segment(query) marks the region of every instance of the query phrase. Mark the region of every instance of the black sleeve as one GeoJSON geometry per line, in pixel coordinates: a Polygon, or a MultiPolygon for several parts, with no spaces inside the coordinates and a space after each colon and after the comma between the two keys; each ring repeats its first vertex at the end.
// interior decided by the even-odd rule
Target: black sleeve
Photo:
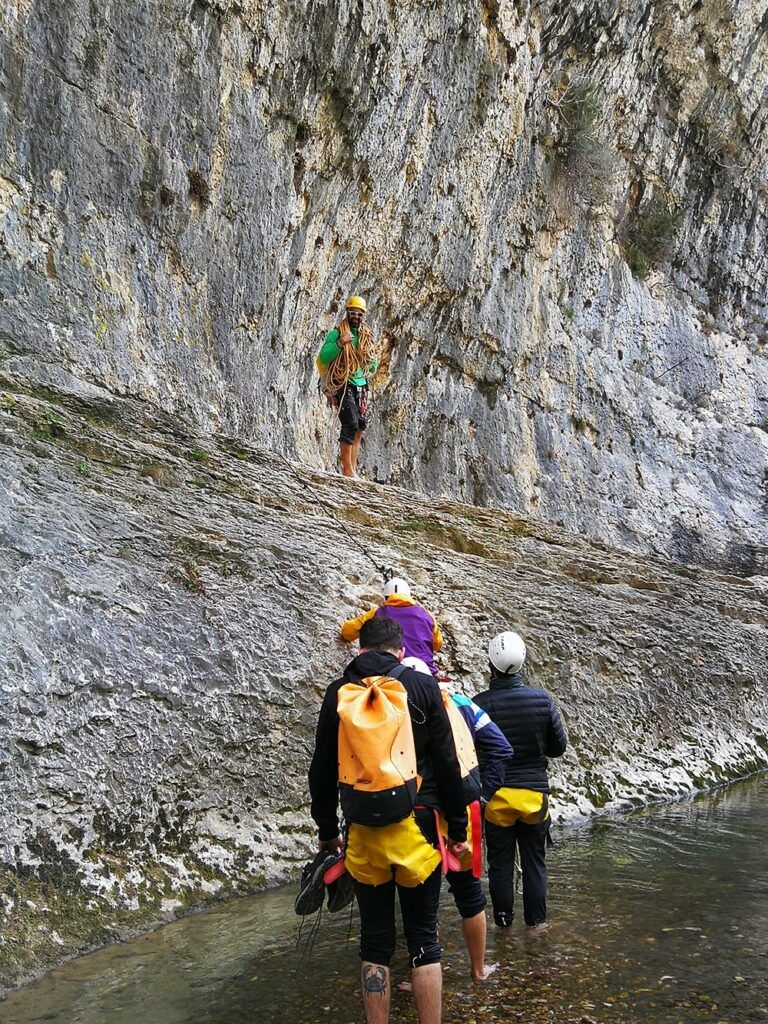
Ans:
{"type": "Polygon", "coordinates": [[[565,751],[567,747],[567,736],[559,711],[553,700],[550,697],[550,719],[547,731],[546,740],[545,753],[547,757],[557,757],[562,755],[565,751]]]}
{"type": "Polygon", "coordinates": [[[333,839],[340,834],[337,812],[338,800],[338,722],[337,706],[338,684],[332,684],[326,691],[321,707],[316,732],[315,747],[309,771],[309,786],[311,798],[311,815],[318,827],[320,841],[333,839]]]}
{"type": "Polygon", "coordinates": [[[440,805],[448,826],[448,837],[455,842],[466,842],[467,826],[467,814],[461,774],[449,719],[436,683],[428,692],[426,699],[427,728],[429,735],[430,754],[440,805]]]}

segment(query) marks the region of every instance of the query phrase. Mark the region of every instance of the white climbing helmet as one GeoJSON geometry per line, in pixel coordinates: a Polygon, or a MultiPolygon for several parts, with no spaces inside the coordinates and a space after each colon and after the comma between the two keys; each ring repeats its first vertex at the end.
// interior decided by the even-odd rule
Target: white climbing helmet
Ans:
{"type": "Polygon", "coordinates": [[[383,594],[385,598],[395,595],[407,598],[411,596],[410,587],[406,580],[398,577],[392,577],[386,581],[383,590],[383,594]]]}
{"type": "Polygon", "coordinates": [[[512,631],[505,631],[495,637],[490,641],[488,651],[491,664],[500,672],[504,674],[513,674],[520,670],[526,658],[526,646],[520,635],[512,631]]]}
{"type": "Polygon", "coordinates": [[[432,674],[427,664],[422,659],[412,656],[402,658],[401,664],[414,670],[427,675],[432,675],[432,674]]]}

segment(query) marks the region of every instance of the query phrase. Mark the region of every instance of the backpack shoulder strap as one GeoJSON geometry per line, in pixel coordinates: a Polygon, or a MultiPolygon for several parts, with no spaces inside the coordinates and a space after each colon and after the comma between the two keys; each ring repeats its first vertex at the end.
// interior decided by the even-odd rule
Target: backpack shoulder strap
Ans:
{"type": "Polygon", "coordinates": [[[387,676],[396,680],[400,680],[403,673],[408,670],[408,666],[401,665],[403,663],[398,663],[394,668],[386,672],[387,676]]]}

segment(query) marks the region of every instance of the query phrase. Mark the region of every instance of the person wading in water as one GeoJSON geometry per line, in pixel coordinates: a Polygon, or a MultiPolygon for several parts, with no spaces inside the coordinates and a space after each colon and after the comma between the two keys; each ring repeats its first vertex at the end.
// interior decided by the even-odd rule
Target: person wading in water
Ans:
{"type": "Polygon", "coordinates": [[[360,949],[362,1001],[367,1024],[387,1024],[390,1005],[390,965],[396,943],[395,902],[399,898],[411,972],[411,982],[420,1024],[440,1024],[442,984],[437,920],[443,863],[448,864],[448,854],[459,861],[467,852],[467,817],[464,789],[451,726],[443,699],[434,678],[400,665],[405,652],[402,627],[392,619],[372,618],[360,630],[360,652],[326,691],[319,715],[309,779],[312,816],[318,827],[320,850],[344,851],[344,866],[352,878],[360,914],[360,949]],[[447,841],[437,831],[438,811],[446,821],[447,841]],[[341,833],[338,814],[339,801],[347,826],[341,833]]]}
{"type": "Polygon", "coordinates": [[[547,879],[545,855],[550,823],[549,806],[548,759],[562,756],[567,748],[567,736],[555,701],[543,690],[529,686],[520,674],[526,655],[525,642],[516,632],[506,631],[493,638],[489,643],[490,688],[474,697],[474,701],[499,728],[514,750],[514,757],[506,763],[503,784],[490,799],[485,810],[485,832],[488,866],[488,880],[495,924],[501,929],[509,930],[513,924],[515,891],[514,876],[515,856],[519,854],[522,873],[523,909],[527,935],[536,935],[547,931],[547,912],[546,903],[547,879]]]}
{"type": "Polygon", "coordinates": [[[375,353],[375,340],[370,330],[363,322],[367,311],[366,301],[361,296],[351,296],[346,303],[345,317],[338,326],[328,333],[316,360],[317,369],[321,377],[321,385],[330,402],[336,409],[341,426],[339,439],[341,468],[344,476],[355,477],[358,458],[364,431],[367,425],[366,414],[369,400],[368,381],[376,372],[379,363],[375,353]]]}

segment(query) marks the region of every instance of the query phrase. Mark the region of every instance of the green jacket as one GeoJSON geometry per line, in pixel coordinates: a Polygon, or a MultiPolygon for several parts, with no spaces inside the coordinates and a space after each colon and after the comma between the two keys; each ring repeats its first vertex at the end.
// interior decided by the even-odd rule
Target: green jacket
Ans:
{"type": "MultiPolygon", "coordinates": [[[[339,330],[334,327],[327,335],[316,360],[316,364],[319,374],[324,373],[329,365],[342,352],[339,343],[339,330]]],[[[348,382],[357,386],[363,386],[367,384],[367,375],[372,375],[376,370],[379,361],[373,359],[371,365],[364,370],[358,370],[349,378],[348,382]]],[[[352,327],[353,347],[357,349],[359,332],[352,327]]]]}

